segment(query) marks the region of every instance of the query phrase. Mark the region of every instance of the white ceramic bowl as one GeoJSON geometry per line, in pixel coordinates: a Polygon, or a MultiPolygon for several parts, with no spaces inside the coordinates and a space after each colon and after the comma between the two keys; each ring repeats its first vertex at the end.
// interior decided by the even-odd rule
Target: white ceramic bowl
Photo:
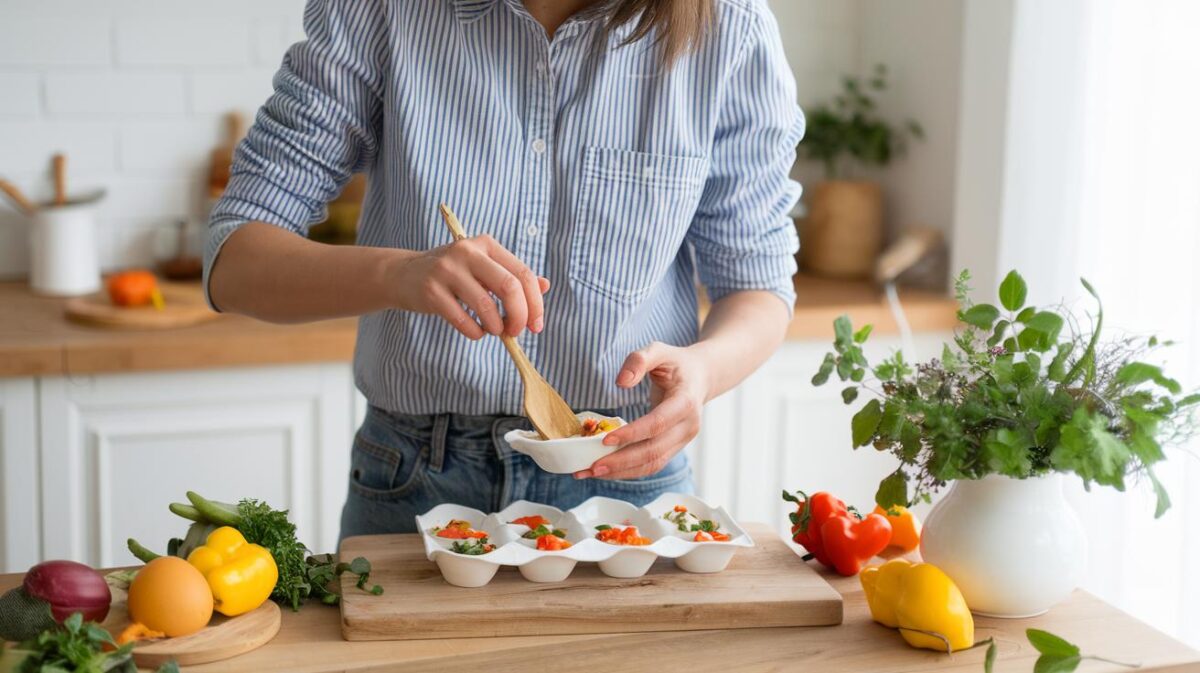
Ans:
{"type": "Polygon", "coordinates": [[[709,573],[723,570],[738,549],[752,547],[754,542],[723,508],[712,506],[693,496],[668,492],[642,509],[627,502],[596,496],[567,511],[525,501],[514,502],[499,513],[489,514],[460,505],[442,504],[416,518],[418,529],[422,531],[427,558],[435,562],[448,583],[462,587],[478,587],[489,583],[501,565],[517,567],[524,578],[536,582],[557,582],[565,580],[579,563],[598,563],[602,572],[612,577],[631,578],[643,576],[658,558],[672,558],[679,568],[688,572],[709,573]],[[692,511],[721,523],[721,529],[732,536],[729,542],[695,542],[675,533],[676,527],[660,515],[681,503],[692,511]],[[431,531],[452,519],[466,520],[474,529],[486,531],[496,550],[479,556],[465,556],[450,551],[451,540],[436,537],[431,531]],[[521,538],[529,527],[510,523],[517,517],[539,514],[566,532],[572,547],[558,551],[541,551],[521,538]],[[624,546],[605,543],[595,538],[596,525],[637,526],[641,535],[651,538],[652,544],[644,546],[624,546]]]}
{"type": "MultiPolygon", "coordinates": [[[[541,469],[551,473],[568,474],[588,469],[599,459],[617,450],[620,447],[604,445],[602,440],[608,433],[602,433],[586,437],[575,437],[553,440],[540,440],[537,431],[513,430],[505,434],[504,438],[515,451],[530,456],[541,469]]],[[[581,421],[586,419],[605,420],[611,418],[592,412],[582,412],[576,415],[581,421]]],[[[617,418],[623,426],[625,420],[617,418]]]]}

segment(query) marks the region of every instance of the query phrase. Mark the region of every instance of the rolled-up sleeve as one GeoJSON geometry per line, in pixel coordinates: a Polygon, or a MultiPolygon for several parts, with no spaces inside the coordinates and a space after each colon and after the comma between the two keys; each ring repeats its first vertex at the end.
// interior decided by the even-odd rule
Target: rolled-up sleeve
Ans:
{"type": "Polygon", "coordinates": [[[236,151],[229,184],[211,214],[205,251],[204,286],[207,294],[211,269],[221,248],[232,232],[250,220],[268,223],[305,236],[310,225],[324,219],[326,204],[338,194],[352,175],[370,164],[377,152],[380,134],[383,85],[387,78],[388,53],[386,4],[380,0],[309,0],[303,17],[307,39],[291,47],[274,79],[274,93],[258,112],[254,123],[236,151]]]}
{"type": "Polygon", "coordinates": [[[795,85],[780,42],[778,29],[772,16],[765,9],[756,16],[730,76],[714,138],[709,176],[687,239],[695,250],[699,277],[713,301],[741,290],[766,290],[778,295],[791,311],[795,300],[792,278],[796,270],[795,254],[800,244],[789,213],[800,195],[800,185],[789,177],[797,145],[804,132],[804,117],[796,103],[795,85]]]}

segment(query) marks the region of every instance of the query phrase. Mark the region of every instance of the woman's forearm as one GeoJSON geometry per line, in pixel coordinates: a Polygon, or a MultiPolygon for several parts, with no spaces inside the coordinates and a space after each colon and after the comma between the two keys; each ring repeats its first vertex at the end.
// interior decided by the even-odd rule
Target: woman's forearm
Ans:
{"type": "Polygon", "coordinates": [[[360,315],[394,307],[398,304],[399,290],[391,279],[397,277],[399,266],[416,253],[404,250],[321,244],[268,224],[254,221],[241,227],[226,240],[211,270],[209,284],[211,300],[220,310],[247,315],[270,322],[291,323],[360,315]]]}
{"type": "Polygon", "coordinates": [[[789,322],[790,313],[777,296],[767,291],[741,291],[726,296],[714,303],[702,327],[699,340],[692,348],[700,352],[708,364],[709,389],[708,400],[714,398],[731,389],[761,366],[776,350],[783,341],[789,322]]]}

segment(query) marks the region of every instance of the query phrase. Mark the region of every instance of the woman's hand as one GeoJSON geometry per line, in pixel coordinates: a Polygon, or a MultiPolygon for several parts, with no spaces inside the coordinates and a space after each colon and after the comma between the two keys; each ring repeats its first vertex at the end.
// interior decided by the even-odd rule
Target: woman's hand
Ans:
{"type": "Polygon", "coordinates": [[[462,240],[404,258],[397,268],[393,283],[400,293],[398,304],[401,309],[441,316],[463,335],[474,341],[485,334],[517,336],[526,327],[536,333],[543,329],[543,309],[542,294],[548,290],[549,280],[539,277],[515,256],[489,236],[483,235],[462,240]],[[460,306],[460,301],[478,316],[478,322],[460,306]],[[504,313],[502,317],[496,299],[503,303],[504,313]]]}
{"type": "Polygon", "coordinates": [[[608,445],[622,445],[619,450],[599,460],[589,469],[574,474],[576,478],[632,479],[657,473],[699,433],[703,406],[710,397],[709,367],[697,346],[685,348],[671,346],[655,342],[629,355],[618,374],[617,385],[623,388],[634,387],[648,374],[651,381],[651,411],[644,416],[609,433],[603,441],[608,445]]]}

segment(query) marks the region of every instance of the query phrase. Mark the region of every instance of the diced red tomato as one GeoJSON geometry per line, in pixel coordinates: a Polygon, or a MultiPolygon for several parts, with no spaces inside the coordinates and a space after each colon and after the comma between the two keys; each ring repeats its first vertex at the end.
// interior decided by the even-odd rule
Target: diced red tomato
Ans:
{"type": "Polygon", "coordinates": [[[731,540],[729,535],[715,531],[711,532],[701,531],[697,531],[693,539],[696,542],[701,542],[718,541],[722,542],[731,540]]]}
{"type": "Polygon", "coordinates": [[[515,524],[524,525],[532,529],[535,529],[543,525],[549,525],[549,520],[539,515],[533,515],[515,519],[509,523],[515,524]]]}
{"type": "Polygon", "coordinates": [[[687,510],[686,506],[681,505],[678,505],[674,506],[673,511],[679,513],[685,513],[688,511],[687,510]]]}
{"type": "Polygon", "coordinates": [[[471,527],[469,522],[460,520],[451,520],[447,525],[435,531],[437,537],[448,539],[462,539],[475,538],[480,539],[488,537],[486,532],[474,530],[471,527]]]}

